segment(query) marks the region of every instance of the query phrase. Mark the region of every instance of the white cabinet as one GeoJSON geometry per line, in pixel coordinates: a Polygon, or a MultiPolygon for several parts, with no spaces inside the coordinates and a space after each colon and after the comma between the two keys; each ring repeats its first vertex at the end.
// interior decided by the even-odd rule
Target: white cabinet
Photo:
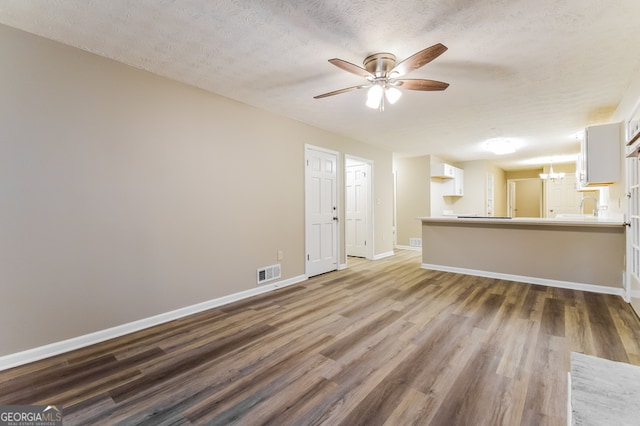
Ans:
{"type": "Polygon", "coordinates": [[[464,182],[464,171],[458,168],[454,168],[454,177],[448,182],[443,195],[446,196],[463,196],[464,182]]]}
{"type": "Polygon", "coordinates": [[[586,127],[585,134],[578,163],[578,173],[580,185],[584,187],[610,185],[620,180],[621,168],[621,152],[620,123],[613,123],[609,124],[586,127]]]}
{"type": "Polygon", "coordinates": [[[437,163],[432,165],[431,173],[431,177],[441,180],[442,190],[442,196],[463,196],[464,190],[464,171],[460,169],[445,163],[437,163]]]}
{"type": "Polygon", "coordinates": [[[438,178],[455,178],[455,170],[456,168],[448,164],[444,163],[437,163],[432,165],[431,177],[438,178]]]}

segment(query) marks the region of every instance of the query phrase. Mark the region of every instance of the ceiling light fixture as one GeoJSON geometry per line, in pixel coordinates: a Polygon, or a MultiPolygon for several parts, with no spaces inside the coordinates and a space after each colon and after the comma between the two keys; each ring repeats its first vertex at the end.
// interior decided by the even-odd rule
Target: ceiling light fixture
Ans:
{"type": "Polygon", "coordinates": [[[384,111],[385,99],[391,104],[395,104],[402,94],[401,91],[394,87],[388,87],[385,82],[377,83],[377,82],[368,90],[367,97],[366,106],[373,109],[379,109],[381,112],[384,111]]]}
{"type": "Polygon", "coordinates": [[[503,155],[512,153],[516,152],[515,146],[511,140],[503,138],[495,138],[487,140],[484,144],[485,148],[490,151],[497,155],[503,155]]]}
{"type": "Polygon", "coordinates": [[[408,79],[402,78],[405,74],[414,71],[432,61],[446,51],[447,47],[439,43],[418,52],[398,63],[395,56],[387,52],[374,53],[366,57],[363,62],[364,68],[338,58],[329,59],[330,63],[343,70],[366,79],[368,83],[337,90],[313,97],[317,99],[323,98],[369,87],[366,104],[370,108],[384,111],[385,100],[393,105],[401,96],[400,88],[405,90],[428,91],[441,91],[446,89],[450,84],[434,80],[420,79],[408,79]]]}
{"type": "Polygon", "coordinates": [[[543,180],[549,180],[553,182],[557,180],[562,180],[566,174],[563,172],[558,173],[554,172],[552,164],[550,164],[550,166],[549,173],[540,173],[539,177],[543,180]]]}

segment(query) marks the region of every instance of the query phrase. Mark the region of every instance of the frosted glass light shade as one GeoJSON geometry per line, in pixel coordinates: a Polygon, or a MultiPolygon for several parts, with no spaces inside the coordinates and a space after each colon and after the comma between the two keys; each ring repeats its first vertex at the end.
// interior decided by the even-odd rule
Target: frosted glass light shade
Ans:
{"type": "Polygon", "coordinates": [[[368,92],[366,106],[373,109],[379,108],[380,104],[382,100],[383,92],[383,88],[376,84],[370,88],[368,92]]]}
{"type": "Polygon", "coordinates": [[[394,87],[388,87],[385,91],[385,95],[387,100],[390,104],[394,104],[401,96],[402,94],[400,90],[394,87]]]}
{"type": "Polygon", "coordinates": [[[484,146],[486,149],[492,152],[497,155],[503,155],[512,153],[516,152],[515,146],[511,140],[503,138],[493,138],[485,141],[484,146]]]}

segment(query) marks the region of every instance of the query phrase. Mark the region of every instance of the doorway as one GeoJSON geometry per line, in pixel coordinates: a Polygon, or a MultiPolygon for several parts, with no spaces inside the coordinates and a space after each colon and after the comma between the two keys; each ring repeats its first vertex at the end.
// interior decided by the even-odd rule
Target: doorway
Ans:
{"type": "Polygon", "coordinates": [[[512,179],[507,181],[508,191],[508,195],[507,199],[508,205],[508,215],[511,217],[542,217],[542,180],[538,178],[532,178],[528,179],[512,179]]]}
{"type": "Polygon", "coordinates": [[[345,246],[347,256],[362,257],[369,259],[373,259],[373,229],[372,194],[372,161],[350,156],[345,156],[345,246]]]}
{"type": "Polygon", "coordinates": [[[306,275],[310,277],[338,269],[339,250],[338,227],[338,179],[338,153],[321,148],[305,145],[305,221],[306,275]]]}

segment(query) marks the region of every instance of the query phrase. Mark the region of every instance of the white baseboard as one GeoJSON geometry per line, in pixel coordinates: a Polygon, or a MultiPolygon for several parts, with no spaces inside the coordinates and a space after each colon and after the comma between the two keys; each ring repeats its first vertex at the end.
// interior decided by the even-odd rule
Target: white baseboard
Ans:
{"type": "Polygon", "coordinates": [[[214,299],[136,321],[58,342],[11,354],[0,357],[0,371],[78,349],[131,333],[217,307],[281,288],[302,282],[308,279],[306,275],[300,275],[295,277],[214,299]]]}
{"type": "Polygon", "coordinates": [[[421,268],[449,272],[492,278],[547,286],[575,290],[592,292],[604,294],[617,295],[623,298],[624,288],[618,288],[581,283],[564,281],[525,276],[506,274],[494,272],[446,266],[429,264],[423,263],[421,268]]]}
{"type": "Polygon", "coordinates": [[[395,248],[403,250],[407,250],[420,252],[422,251],[422,247],[417,247],[401,245],[396,245],[395,248]]]}
{"type": "Polygon", "coordinates": [[[390,257],[395,255],[394,251],[389,251],[391,252],[388,252],[377,254],[373,256],[372,260],[379,260],[385,258],[390,257]]]}

